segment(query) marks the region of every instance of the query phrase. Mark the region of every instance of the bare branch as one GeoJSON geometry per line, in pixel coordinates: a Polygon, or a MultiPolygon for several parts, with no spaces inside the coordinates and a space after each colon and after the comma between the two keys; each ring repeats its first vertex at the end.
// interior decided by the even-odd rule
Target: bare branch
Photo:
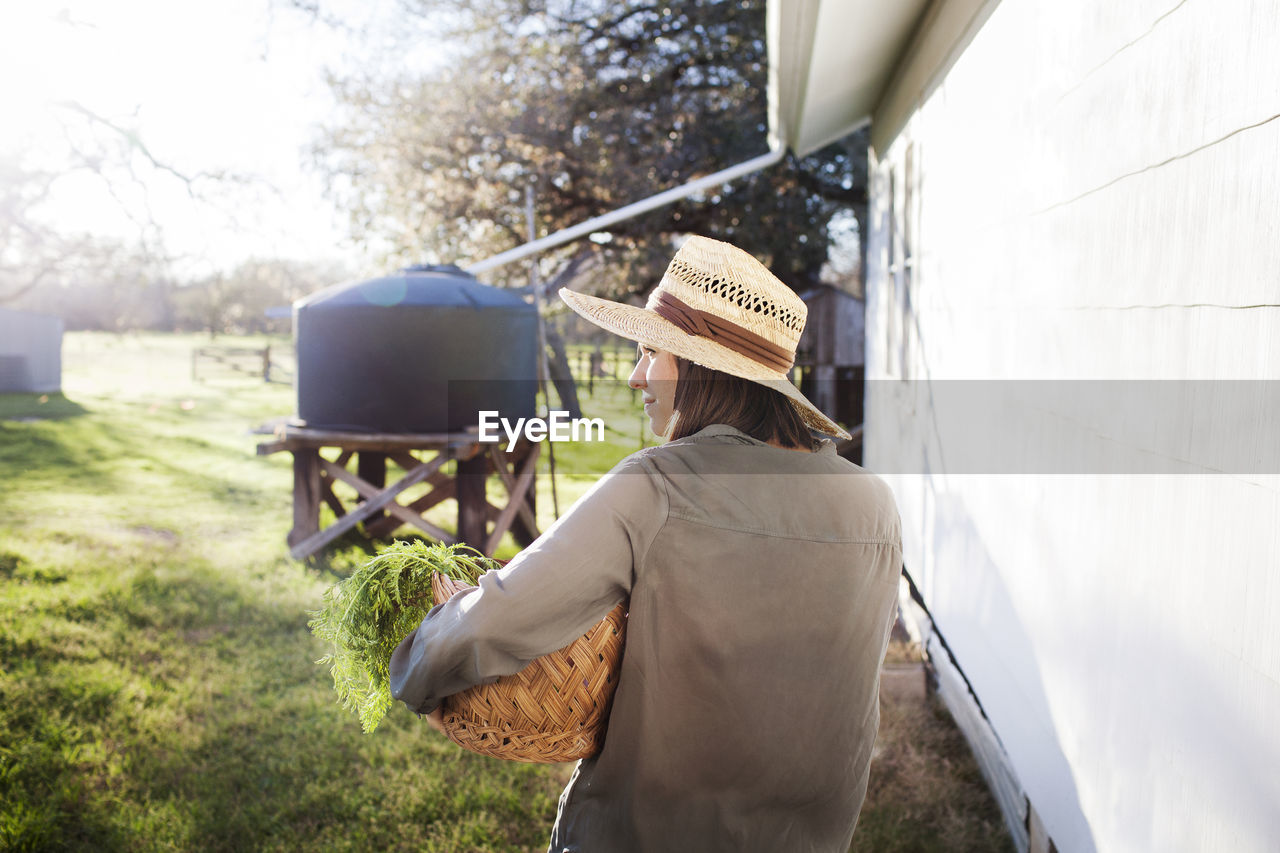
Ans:
{"type": "Polygon", "coordinates": [[[143,141],[137,131],[122,126],[74,101],[59,102],[58,106],[87,118],[92,123],[106,128],[122,138],[132,150],[142,155],[155,169],[169,174],[181,181],[187,188],[188,194],[193,198],[197,197],[193,185],[199,181],[209,179],[224,180],[228,177],[225,173],[200,171],[189,175],[157,157],[143,141]]]}

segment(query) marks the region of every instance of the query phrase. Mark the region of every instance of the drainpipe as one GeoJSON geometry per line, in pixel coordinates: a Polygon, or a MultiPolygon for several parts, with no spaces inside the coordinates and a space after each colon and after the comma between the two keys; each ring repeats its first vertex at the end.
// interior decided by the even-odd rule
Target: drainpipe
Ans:
{"type": "Polygon", "coordinates": [[[604,229],[616,223],[680,200],[702,190],[725,184],[739,177],[767,168],[782,159],[787,150],[785,145],[777,145],[770,152],[700,178],[554,233],[478,262],[468,267],[467,272],[477,274],[544,251],[604,229]]]}

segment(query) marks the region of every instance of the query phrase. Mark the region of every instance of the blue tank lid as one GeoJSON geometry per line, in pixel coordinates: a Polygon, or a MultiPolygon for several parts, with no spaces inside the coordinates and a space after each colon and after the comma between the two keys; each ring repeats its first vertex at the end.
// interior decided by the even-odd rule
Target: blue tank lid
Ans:
{"type": "Polygon", "coordinates": [[[396,274],[367,280],[341,283],[301,298],[294,303],[294,310],[316,308],[337,310],[356,307],[467,307],[480,309],[497,308],[537,310],[516,293],[481,283],[472,275],[452,264],[442,265],[421,265],[406,267],[396,274]]]}

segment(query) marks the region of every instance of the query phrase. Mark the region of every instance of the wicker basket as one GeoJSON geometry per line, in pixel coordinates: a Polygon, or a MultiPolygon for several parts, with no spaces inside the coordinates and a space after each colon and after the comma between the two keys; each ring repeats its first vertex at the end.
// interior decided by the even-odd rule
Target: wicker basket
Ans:
{"type": "MultiPolygon", "coordinates": [[[[445,732],[454,742],[471,751],[498,758],[530,762],[560,762],[594,756],[603,745],[613,695],[616,688],[625,637],[627,602],[623,602],[579,639],[559,651],[535,659],[520,672],[446,698],[441,709],[445,732]]],[[[436,573],[432,578],[434,599],[438,604],[470,586],[436,573]]]]}

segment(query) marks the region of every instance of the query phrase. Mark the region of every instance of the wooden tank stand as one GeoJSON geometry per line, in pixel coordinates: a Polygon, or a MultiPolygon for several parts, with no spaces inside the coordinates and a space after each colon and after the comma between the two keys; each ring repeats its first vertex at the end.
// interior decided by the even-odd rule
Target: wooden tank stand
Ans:
{"type": "Polygon", "coordinates": [[[373,434],[311,429],[286,421],[261,425],[254,432],[273,436],[256,447],[259,456],[288,450],[293,456],[293,527],[286,539],[295,560],[309,557],[361,522],[366,536],[385,538],[406,523],[447,544],[465,543],[490,556],[508,529],[521,545],[529,545],[537,536],[534,482],[541,444],[523,441],[509,454],[497,444],[480,444],[474,431],[442,434],[373,434]],[[423,518],[425,511],[450,498],[458,504],[457,533],[448,532],[423,518]],[[505,506],[493,506],[486,497],[486,482],[496,472],[508,493],[505,506]],[[358,496],[355,506],[345,506],[332,488],[337,480],[353,488],[358,496]],[[396,499],[413,485],[426,482],[431,489],[406,505],[396,499]],[[388,486],[385,481],[388,459],[406,471],[402,477],[388,486]],[[337,520],[324,529],[320,529],[320,503],[330,506],[337,520]],[[456,459],[456,470],[450,475],[443,465],[456,459]],[[354,473],[349,467],[353,457],[357,465],[354,473]]]}

